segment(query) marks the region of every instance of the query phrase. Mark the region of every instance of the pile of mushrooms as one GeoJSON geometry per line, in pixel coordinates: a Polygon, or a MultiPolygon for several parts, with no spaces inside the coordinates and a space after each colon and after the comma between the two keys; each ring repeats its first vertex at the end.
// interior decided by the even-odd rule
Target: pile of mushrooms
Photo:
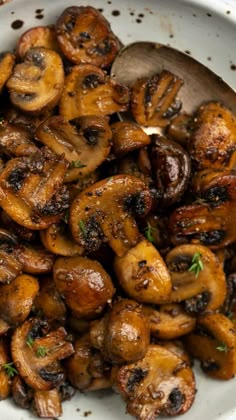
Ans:
{"type": "Polygon", "coordinates": [[[194,358],[199,359],[204,375],[226,380],[233,378],[236,372],[236,253],[236,118],[224,104],[210,102],[202,105],[193,116],[186,114],[177,94],[184,82],[166,69],[160,74],[138,80],[131,86],[121,85],[110,77],[109,68],[122,45],[103,16],[94,6],[66,8],[54,26],[33,27],[20,37],[14,53],[8,52],[1,55],[0,64],[0,344],[0,396],[2,400],[11,396],[17,406],[33,410],[42,418],[56,418],[62,414],[62,401],[72,398],[76,390],[83,392],[111,388],[120,394],[129,413],[139,420],[154,420],[161,414],[172,416],[185,413],[194,403],[196,391],[193,363],[194,358]],[[119,121],[117,114],[130,110],[135,122],[119,121]],[[158,126],[161,134],[148,135],[141,126],[158,126]]]}

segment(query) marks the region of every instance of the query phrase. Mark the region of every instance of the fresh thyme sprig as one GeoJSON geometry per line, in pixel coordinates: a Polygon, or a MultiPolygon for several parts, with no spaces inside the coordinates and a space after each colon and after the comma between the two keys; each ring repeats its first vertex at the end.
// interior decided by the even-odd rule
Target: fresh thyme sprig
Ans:
{"type": "Polygon", "coordinates": [[[203,263],[201,259],[202,256],[200,252],[196,252],[193,256],[191,263],[192,263],[188,271],[190,272],[194,272],[196,277],[197,278],[200,272],[201,271],[205,268],[204,267],[203,263]]]}
{"type": "Polygon", "coordinates": [[[37,358],[41,358],[46,356],[47,352],[47,351],[46,347],[42,346],[38,346],[36,350],[36,354],[37,358]]]}
{"type": "Polygon", "coordinates": [[[144,231],[144,233],[146,237],[148,240],[149,241],[153,243],[155,240],[153,234],[156,230],[156,228],[155,228],[148,222],[147,221],[147,225],[144,231]]]}
{"type": "Polygon", "coordinates": [[[87,166],[83,164],[82,164],[80,160],[74,160],[76,161],[72,161],[70,164],[70,169],[75,168],[83,168],[87,166]]]}
{"type": "Polygon", "coordinates": [[[26,340],[26,343],[31,349],[34,342],[34,339],[29,335],[26,340]]]}
{"type": "Polygon", "coordinates": [[[222,342],[219,346],[216,347],[217,350],[221,352],[227,353],[229,350],[229,349],[226,343],[222,342]]]}
{"type": "Polygon", "coordinates": [[[6,363],[2,365],[2,366],[6,372],[9,377],[12,378],[17,374],[18,374],[18,372],[16,368],[14,366],[14,362],[9,362],[11,363],[6,363]]]}

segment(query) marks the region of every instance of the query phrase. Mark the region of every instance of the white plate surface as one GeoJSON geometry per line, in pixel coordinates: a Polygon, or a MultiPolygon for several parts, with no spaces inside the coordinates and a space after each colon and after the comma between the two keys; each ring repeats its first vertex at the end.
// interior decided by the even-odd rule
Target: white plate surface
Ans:
{"type": "MultiPolygon", "coordinates": [[[[64,8],[73,5],[92,5],[103,10],[104,14],[111,24],[113,30],[125,44],[137,40],[148,40],[168,44],[185,52],[189,53],[217,73],[236,90],[236,0],[113,0],[95,0],[91,1],[65,0],[0,0],[0,28],[1,50],[13,49],[16,40],[24,31],[30,27],[54,22],[64,8]],[[23,25],[19,30],[12,29],[11,24],[17,20],[21,20],[23,25]],[[36,9],[42,9],[41,19],[37,19],[36,9]]],[[[196,365],[195,371],[198,390],[194,404],[190,411],[177,419],[190,420],[236,420],[236,378],[226,382],[213,380],[205,377],[196,365]]],[[[70,402],[63,403],[64,414],[61,419],[68,420],[87,418],[91,420],[117,420],[130,419],[131,417],[125,414],[125,406],[119,397],[110,392],[84,395],[78,393],[70,402]]],[[[0,420],[27,420],[36,418],[33,414],[14,406],[12,402],[8,400],[0,402],[0,420]]]]}

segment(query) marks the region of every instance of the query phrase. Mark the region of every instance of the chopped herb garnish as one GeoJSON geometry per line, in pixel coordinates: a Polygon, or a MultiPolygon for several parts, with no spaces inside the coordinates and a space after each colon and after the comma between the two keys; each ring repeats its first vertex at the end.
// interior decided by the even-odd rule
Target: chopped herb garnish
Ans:
{"type": "Polygon", "coordinates": [[[45,357],[47,353],[47,349],[43,346],[38,346],[40,347],[37,347],[36,351],[36,355],[38,358],[45,357]]]}
{"type": "Polygon", "coordinates": [[[70,163],[70,167],[71,169],[74,168],[83,168],[87,166],[83,164],[82,164],[80,160],[75,160],[77,161],[73,161],[70,163]]]}
{"type": "Polygon", "coordinates": [[[203,268],[203,263],[201,259],[202,256],[201,253],[197,252],[193,255],[192,262],[191,266],[190,266],[188,271],[190,272],[194,272],[196,277],[197,278],[200,272],[201,271],[202,271],[204,267],[203,268]]]}
{"type": "Polygon", "coordinates": [[[26,343],[31,349],[34,342],[34,340],[29,334],[26,341],[26,343]]]}
{"type": "Polygon", "coordinates": [[[87,233],[86,228],[85,222],[82,220],[81,221],[80,220],[78,224],[80,228],[80,229],[84,236],[86,236],[87,233]]]}
{"type": "Polygon", "coordinates": [[[218,351],[227,353],[229,350],[229,349],[227,345],[228,344],[222,343],[220,343],[222,344],[216,347],[216,348],[218,351]]]}
{"type": "Polygon", "coordinates": [[[152,227],[148,221],[147,226],[144,231],[145,235],[148,240],[149,241],[153,243],[155,240],[153,234],[156,230],[156,228],[152,227]]]}
{"type": "Polygon", "coordinates": [[[14,367],[14,363],[13,362],[7,363],[6,363],[1,366],[5,369],[5,370],[7,374],[10,378],[14,377],[14,376],[19,373],[18,372],[16,368],[14,367]]]}

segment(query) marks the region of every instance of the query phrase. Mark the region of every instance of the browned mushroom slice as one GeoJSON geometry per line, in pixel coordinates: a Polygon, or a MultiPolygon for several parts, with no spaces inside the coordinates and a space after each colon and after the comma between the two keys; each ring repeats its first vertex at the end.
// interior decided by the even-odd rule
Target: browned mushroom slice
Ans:
{"type": "Polygon", "coordinates": [[[131,87],[131,112],[136,122],[144,126],[157,126],[164,127],[169,124],[170,118],[178,112],[180,111],[181,105],[180,101],[176,100],[176,96],[183,83],[181,79],[168,71],[164,70],[160,75],[154,75],[150,77],[138,79],[131,87]]]}
{"type": "Polygon", "coordinates": [[[152,135],[152,146],[150,152],[150,157],[152,170],[160,198],[159,199],[160,206],[168,206],[180,200],[188,185],[190,177],[191,167],[189,157],[187,153],[178,143],[159,135],[152,135]]]}
{"type": "Polygon", "coordinates": [[[50,272],[52,268],[54,260],[54,255],[38,244],[34,244],[22,243],[18,245],[15,251],[15,256],[16,254],[18,260],[22,265],[22,270],[27,273],[32,274],[42,274],[50,272]]]}
{"type": "Polygon", "coordinates": [[[53,270],[55,283],[57,289],[64,297],[66,303],[76,317],[81,318],[86,318],[95,317],[102,312],[106,304],[110,302],[115,291],[110,277],[99,262],[83,257],[61,257],[56,260],[53,270]]]}
{"type": "Polygon", "coordinates": [[[81,255],[84,253],[84,248],[77,244],[73,238],[70,232],[68,227],[66,223],[61,222],[60,224],[53,224],[44,230],[40,231],[40,237],[43,244],[45,248],[54,254],[69,257],[81,255]]]}
{"type": "Polygon", "coordinates": [[[100,349],[105,359],[113,363],[123,364],[136,362],[144,357],[147,351],[149,343],[149,327],[141,305],[130,299],[120,299],[113,303],[111,310],[106,314],[103,320],[95,321],[91,328],[90,333],[91,341],[99,342],[96,348],[100,345],[100,349]]]}
{"type": "Polygon", "coordinates": [[[94,115],[103,116],[112,114],[118,112],[127,111],[129,104],[129,89],[125,86],[121,85],[109,78],[105,72],[98,67],[90,64],[81,64],[73,67],[69,75],[66,76],[64,87],[61,98],[59,108],[60,115],[69,120],[85,115],[94,115]]]}
{"type": "Polygon", "coordinates": [[[21,225],[34,230],[47,228],[51,224],[59,220],[69,205],[69,197],[66,188],[63,184],[68,165],[62,157],[57,157],[51,154],[41,152],[29,157],[16,158],[9,161],[0,176],[0,205],[13,220],[21,225]]]}
{"type": "Polygon", "coordinates": [[[28,387],[27,385],[19,375],[15,375],[12,381],[12,386],[11,390],[12,392],[12,396],[14,403],[24,409],[30,409],[33,398],[33,390],[28,387]]]}
{"type": "Polygon", "coordinates": [[[22,34],[19,38],[16,47],[16,56],[22,59],[31,48],[38,47],[45,47],[52,50],[59,52],[59,46],[57,40],[55,29],[53,26],[38,26],[31,28],[22,34]]]}
{"type": "Polygon", "coordinates": [[[3,249],[0,249],[0,284],[5,283],[9,283],[21,272],[22,268],[22,264],[18,259],[15,254],[14,252],[12,255],[12,250],[8,251],[3,249]]]}
{"type": "Polygon", "coordinates": [[[33,312],[36,314],[39,313],[43,315],[47,320],[50,325],[54,327],[65,324],[66,314],[66,307],[64,302],[58,291],[54,282],[51,277],[47,277],[40,280],[40,288],[38,293],[34,300],[33,312]]]}
{"type": "Polygon", "coordinates": [[[38,416],[41,418],[52,418],[54,419],[62,415],[62,408],[59,391],[55,388],[50,390],[37,390],[34,392],[34,396],[33,403],[38,416]]]}
{"type": "MultiPolygon", "coordinates": [[[[162,346],[176,355],[182,359],[187,365],[192,366],[192,364],[193,364],[190,356],[185,347],[182,340],[173,340],[169,341],[165,340],[165,341],[158,342],[155,344],[158,344],[162,346]]],[[[153,341],[156,342],[156,340],[153,341]]]]}
{"type": "Polygon", "coordinates": [[[212,249],[218,249],[226,246],[236,241],[236,171],[217,171],[213,172],[209,170],[198,173],[195,178],[193,185],[200,203],[198,202],[177,208],[171,215],[169,227],[172,241],[175,244],[192,241],[193,242],[208,246],[212,249]]]}
{"type": "Polygon", "coordinates": [[[83,335],[75,341],[74,346],[75,353],[71,357],[67,359],[65,363],[67,375],[69,382],[75,387],[84,392],[96,390],[109,388],[111,387],[110,374],[110,365],[104,361],[102,357],[100,352],[92,347],[89,334],[83,335]]]}
{"type": "Polygon", "coordinates": [[[62,51],[67,58],[75,64],[88,63],[103,67],[107,67],[111,64],[121,45],[118,39],[111,30],[109,22],[105,18],[98,10],[91,6],[83,7],[72,6],[66,9],[59,18],[56,25],[57,38],[62,51]]]}
{"type": "Polygon", "coordinates": [[[199,170],[207,168],[220,168],[224,167],[230,169],[235,167],[236,163],[236,118],[232,112],[224,106],[216,102],[211,102],[201,106],[194,120],[192,136],[189,141],[189,150],[195,166],[199,170]]]}
{"type": "Polygon", "coordinates": [[[162,303],[169,299],[171,291],[171,280],[166,265],[158,251],[148,240],[143,240],[135,246],[127,251],[125,255],[121,256],[116,256],[114,262],[114,269],[121,286],[130,297],[140,302],[156,304],[162,303]]]}
{"type": "Polygon", "coordinates": [[[20,127],[15,126],[14,124],[10,124],[7,120],[3,120],[0,125],[0,149],[3,154],[12,157],[30,156],[31,154],[36,153],[38,149],[34,143],[32,142],[31,137],[27,129],[20,127]]]}
{"type": "Polygon", "coordinates": [[[0,317],[6,322],[10,325],[14,326],[19,324],[23,322],[28,316],[32,308],[35,296],[37,295],[39,288],[38,280],[34,277],[24,274],[18,276],[9,284],[5,284],[0,286],[0,317]]]}
{"type": "Polygon", "coordinates": [[[59,361],[72,355],[74,351],[72,344],[67,339],[67,334],[63,327],[61,327],[44,335],[44,331],[46,327],[45,323],[36,318],[31,318],[26,321],[20,326],[16,328],[13,334],[11,344],[11,351],[13,360],[21,376],[27,384],[35,390],[49,390],[54,388],[64,381],[65,375],[59,361]]]}
{"type": "Polygon", "coordinates": [[[153,420],[157,418],[160,413],[173,416],[187,412],[191,407],[194,400],[196,391],[195,384],[194,375],[190,367],[186,366],[182,359],[172,352],[161,346],[157,345],[150,345],[145,357],[141,360],[135,363],[122,366],[115,375],[115,381],[114,386],[121,394],[127,405],[127,412],[139,419],[144,420],[148,419],[153,420]]]}
{"type": "Polygon", "coordinates": [[[6,340],[2,337],[0,337],[0,400],[3,400],[9,397],[11,389],[11,384],[10,379],[5,368],[7,364],[9,361],[8,349],[6,340]]]}
{"type": "Polygon", "coordinates": [[[6,118],[9,123],[28,131],[31,136],[34,136],[35,131],[39,125],[43,123],[52,114],[52,110],[47,111],[47,110],[43,113],[39,115],[34,115],[28,114],[21,112],[19,109],[11,107],[6,113],[6,118]]]}
{"type": "Polygon", "coordinates": [[[0,94],[5,84],[11,75],[12,73],[15,62],[15,56],[12,54],[8,52],[1,54],[0,55],[0,94]]]}
{"type": "Polygon", "coordinates": [[[172,340],[192,332],[196,324],[196,319],[186,313],[183,306],[180,304],[172,303],[174,304],[167,304],[161,305],[159,309],[156,309],[150,306],[144,305],[143,310],[149,321],[151,333],[152,336],[162,339],[167,340],[172,340]]]}
{"type": "Polygon", "coordinates": [[[211,250],[204,246],[191,244],[185,244],[174,248],[166,255],[166,264],[170,274],[172,283],[172,291],[169,298],[169,302],[176,302],[185,301],[185,308],[189,313],[196,314],[204,311],[215,310],[219,309],[224,302],[226,295],[226,281],[224,272],[222,266],[216,256],[211,250]]]}
{"type": "Polygon", "coordinates": [[[191,132],[192,116],[184,112],[172,118],[170,124],[167,128],[166,132],[168,136],[175,141],[185,147],[187,145],[190,135],[191,132]]]}
{"type": "Polygon", "coordinates": [[[69,122],[62,117],[58,116],[54,116],[50,118],[37,128],[35,135],[37,139],[58,155],[64,155],[65,160],[70,164],[65,180],[68,182],[74,181],[87,175],[95,170],[106,158],[110,151],[112,134],[106,117],[92,116],[83,116],[69,122]]]}
{"type": "Polygon", "coordinates": [[[111,124],[112,134],[112,147],[111,151],[117,158],[132,151],[146,146],[146,145],[150,144],[150,137],[146,134],[142,128],[135,124],[129,122],[119,121],[111,124]]]}
{"type": "Polygon", "coordinates": [[[222,314],[218,313],[213,313],[200,317],[195,331],[185,338],[185,342],[187,349],[193,357],[198,358],[201,362],[201,367],[206,374],[214,378],[227,380],[233,378],[236,372],[236,343],[235,334],[236,336],[235,325],[231,320],[222,314]]]}
{"type": "Polygon", "coordinates": [[[11,102],[23,111],[38,114],[45,110],[51,109],[55,107],[59,100],[62,92],[64,81],[64,73],[63,64],[59,54],[52,50],[42,47],[35,47],[28,51],[23,62],[16,65],[11,76],[7,82],[7,87],[9,90],[11,102]]]}
{"type": "Polygon", "coordinates": [[[132,176],[118,175],[101,181],[86,189],[76,197],[72,203],[70,211],[70,224],[73,236],[78,243],[90,252],[99,249],[103,242],[108,242],[110,246],[118,256],[124,255],[126,251],[137,243],[140,238],[139,232],[133,216],[130,213],[131,209],[135,215],[139,217],[145,216],[151,208],[151,198],[149,190],[145,184],[137,178],[132,176]]]}

